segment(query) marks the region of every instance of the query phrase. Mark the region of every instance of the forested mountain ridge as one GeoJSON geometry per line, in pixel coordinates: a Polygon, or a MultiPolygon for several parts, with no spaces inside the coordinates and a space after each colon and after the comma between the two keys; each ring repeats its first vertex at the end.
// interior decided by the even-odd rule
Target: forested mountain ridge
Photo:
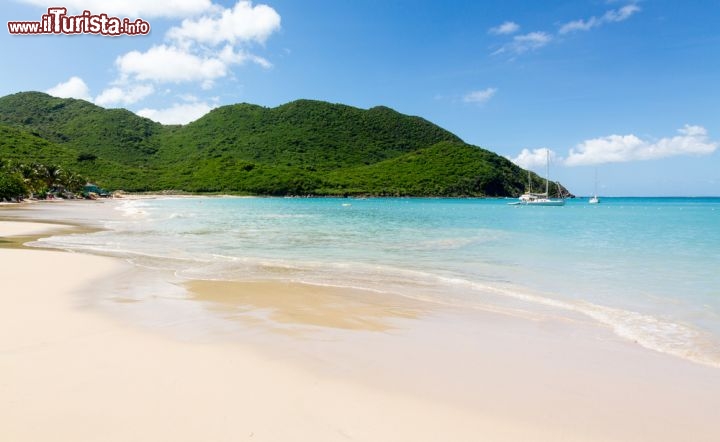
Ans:
{"type": "MultiPolygon", "coordinates": [[[[311,100],[298,100],[273,108],[243,103],[216,108],[198,120],[182,126],[162,125],[123,109],[105,109],[83,100],[58,98],[39,92],[23,92],[0,98],[0,159],[29,162],[51,161],[80,173],[106,188],[133,191],[153,191],[222,192],[267,195],[384,195],[421,196],[516,196],[524,191],[527,184],[527,172],[492,152],[465,143],[453,134],[419,117],[406,116],[382,105],[366,110],[344,105],[311,100]]],[[[540,188],[541,179],[532,173],[533,187],[540,188]]]]}

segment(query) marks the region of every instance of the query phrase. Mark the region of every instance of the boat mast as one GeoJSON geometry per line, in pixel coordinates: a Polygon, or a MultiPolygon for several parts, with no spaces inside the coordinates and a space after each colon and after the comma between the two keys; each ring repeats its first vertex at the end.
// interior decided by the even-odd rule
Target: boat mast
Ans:
{"type": "Polygon", "coordinates": [[[598,176],[597,165],[595,168],[595,174],[594,191],[594,195],[597,199],[597,192],[598,176]]]}
{"type": "Polygon", "coordinates": [[[531,178],[531,173],[529,168],[528,170],[528,188],[527,192],[530,193],[532,193],[531,178]]]}
{"type": "Polygon", "coordinates": [[[549,149],[546,149],[546,189],[545,193],[546,197],[549,197],[549,149]]]}

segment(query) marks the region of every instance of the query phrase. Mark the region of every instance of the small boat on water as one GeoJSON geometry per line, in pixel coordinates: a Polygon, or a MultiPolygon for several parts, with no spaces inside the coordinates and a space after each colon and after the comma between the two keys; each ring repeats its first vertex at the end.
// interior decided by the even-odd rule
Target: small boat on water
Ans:
{"type": "Polygon", "coordinates": [[[530,171],[528,171],[528,192],[520,196],[516,202],[509,203],[509,205],[547,206],[565,206],[565,199],[561,197],[559,198],[549,198],[549,149],[546,153],[546,168],[545,189],[545,193],[533,193],[531,190],[531,186],[530,171]]]}
{"type": "Polygon", "coordinates": [[[593,196],[589,198],[588,203],[591,204],[597,204],[601,201],[597,195],[597,169],[595,169],[595,185],[594,192],[593,196]]]}
{"type": "Polygon", "coordinates": [[[519,201],[510,203],[508,204],[513,205],[520,205],[543,206],[561,206],[565,205],[565,200],[562,198],[549,198],[546,193],[527,193],[520,196],[519,201]]]}

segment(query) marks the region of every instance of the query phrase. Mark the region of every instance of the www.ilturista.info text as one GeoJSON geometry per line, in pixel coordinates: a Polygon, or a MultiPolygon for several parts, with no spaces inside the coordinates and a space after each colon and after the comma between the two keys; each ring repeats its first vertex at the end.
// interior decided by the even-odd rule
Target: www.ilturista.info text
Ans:
{"type": "Polygon", "coordinates": [[[106,14],[93,14],[86,9],[81,15],[67,16],[67,8],[61,7],[48,8],[47,14],[43,14],[40,21],[12,21],[7,23],[9,33],[22,35],[31,34],[97,34],[106,36],[137,35],[147,35],[150,31],[150,23],[139,18],[132,21],[127,18],[110,17],[106,14]]]}

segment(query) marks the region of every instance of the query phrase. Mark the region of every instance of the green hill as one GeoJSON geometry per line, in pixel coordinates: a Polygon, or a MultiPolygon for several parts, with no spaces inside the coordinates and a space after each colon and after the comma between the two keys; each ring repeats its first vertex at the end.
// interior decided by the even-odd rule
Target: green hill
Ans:
{"type": "MultiPolygon", "coordinates": [[[[524,190],[528,173],[492,152],[463,143],[457,136],[421,118],[404,115],[386,107],[376,107],[366,110],[344,105],[308,100],[299,100],[274,108],[245,104],[224,106],[185,126],[165,126],[121,109],[105,109],[82,100],[56,98],[39,92],[24,92],[0,98],[0,158],[31,162],[52,162],[81,173],[106,188],[139,191],[171,190],[197,192],[225,192],[274,195],[394,195],[437,196],[516,196],[524,190]]],[[[534,187],[539,188],[541,179],[533,174],[534,187]]]]}
{"type": "Polygon", "coordinates": [[[328,188],[327,193],[362,193],[368,188],[372,194],[430,196],[438,195],[451,196],[506,196],[520,194],[525,188],[528,179],[525,173],[517,174],[518,167],[506,159],[486,150],[458,142],[440,142],[430,147],[416,150],[407,154],[368,166],[329,173],[328,182],[334,184],[335,188],[328,188]]]}
{"type": "Polygon", "coordinates": [[[77,149],[73,146],[50,141],[38,136],[37,132],[30,132],[25,129],[9,126],[0,122],[0,160],[22,163],[38,163],[46,165],[57,165],[92,179],[101,178],[102,183],[125,183],[136,179],[140,183],[144,178],[142,169],[121,164],[108,155],[100,157],[77,149]]]}
{"type": "Polygon", "coordinates": [[[40,92],[26,92],[0,98],[0,123],[22,127],[47,140],[71,146],[77,150],[100,156],[113,158],[122,163],[140,165],[149,160],[150,156],[158,150],[158,135],[163,129],[162,125],[123,109],[105,109],[83,100],[56,98],[40,92]]]}
{"type": "Polygon", "coordinates": [[[264,164],[306,168],[317,170],[329,170],[362,164],[370,164],[400,155],[444,140],[460,141],[456,136],[420,118],[402,115],[388,108],[380,107],[364,110],[344,105],[308,100],[299,100],[271,109],[245,103],[217,108],[198,120],[164,137],[165,145],[181,148],[162,152],[162,156],[172,160],[171,154],[190,153],[197,158],[230,157],[264,164]]]}

